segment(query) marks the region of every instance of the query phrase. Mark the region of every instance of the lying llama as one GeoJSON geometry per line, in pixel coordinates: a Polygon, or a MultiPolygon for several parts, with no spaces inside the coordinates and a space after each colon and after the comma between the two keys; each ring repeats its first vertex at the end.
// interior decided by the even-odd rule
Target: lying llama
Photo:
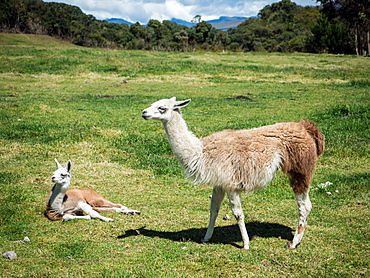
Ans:
{"type": "Polygon", "coordinates": [[[272,125],[246,130],[226,130],[212,134],[206,138],[199,139],[189,131],[179,109],[189,104],[190,100],[177,101],[175,97],[170,99],[163,99],[156,102],[142,112],[142,117],[147,120],[161,120],[173,152],[185,170],[188,177],[192,178],[196,184],[205,183],[213,185],[213,190],[210,211],[210,221],[203,242],[208,242],[212,236],[217,215],[225,193],[227,193],[233,213],[237,220],[241,232],[244,248],[249,250],[249,240],[244,220],[240,195],[242,191],[250,192],[264,187],[271,182],[276,172],[280,168],[286,173],[298,204],[299,214],[299,222],[292,242],[287,243],[286,248],[293,249],[300,243],[307,224],[307,219],[312,207],[308,194],[311,180],[317,159],[324,151],[324,137],[313,121],[303,120],[297,122],[279,123],[272,125]]]}
{"type": "Polygon", "coordinates": [[[68,161],[66,168],[62,167],[55,158],[55,161],[57,168],[52,177],[52,182],[55,183],[47,200],[46,205],[46,216],[51,220],[58,220],[62,219],[66,221],[73,219],[86,219],[97,218],[106,221],[114,221],[113,219],[105,217],[99,214],[99,212],[118,212],[128,214],[140,214],[139,211],[130,209],[120,204],[113,203],[103,197],[93,190],[89,189],[77,189],[67,190],[70,184],[72,163],[68,161]]]}

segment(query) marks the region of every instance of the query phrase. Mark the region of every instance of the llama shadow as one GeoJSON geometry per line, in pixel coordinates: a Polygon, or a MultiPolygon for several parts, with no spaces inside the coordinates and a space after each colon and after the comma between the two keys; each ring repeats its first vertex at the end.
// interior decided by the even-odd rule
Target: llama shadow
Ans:
{"type": "MultiPolygon", "coordinates": [[[[135,236],[143,235],[144,236],[153,238],[157,237],[179,242],[184,242],[188,241],[201,243],[201,240],[204,236],[206,232],[206,228],[197,229],[197,228],[188,229],[175,232],[165,232],[146,229],[145,226],[135,230],[127,230],[124,234],[117,237],[119,239],[135,236]]],[[[269,238],[273,237],[283,239],[290,241],[293,239],[293,230],[286,226],[274,223],[248,222],[246,226],[250,240],[256,237],[269,238]]],[[[215,227],[212,239],[210,241],[211,243],[222,244],[228,244],[240,248],[244,248],[234,242],[241,242],[242,240],[239,228],[237,224],[220,227],[215,227]]]]}

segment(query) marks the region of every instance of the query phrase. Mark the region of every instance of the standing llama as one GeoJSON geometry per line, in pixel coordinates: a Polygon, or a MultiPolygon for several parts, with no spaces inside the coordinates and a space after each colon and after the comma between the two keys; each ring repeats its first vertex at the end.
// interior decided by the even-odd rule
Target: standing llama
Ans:
{"type": "Polygon", "coordinates": [[[106,221],[114,221],[113,219],[105,217],[99,214],[99,212],[118,212],[128,214],[140,214],[139,211],[130,209],[120,204],[113,203],[103,197],[93,190],[89,189],[77,189],[67,190],[70,184],[72,163],[68,160],[66,167],[62,167],[55,158],[55,161],[57,168],[52,177],[52,182],[55,183],[47,200],[46,205],[46,216],[51,220],[58,220],[62,219],[66,221],[73,219],[86,219],[97,218],[106,221]]]}
{"type": "Polygon", "coordinates": [[[324,151],[324,137],[314,122],[307,120],[296,122],[281,123],[247,130],[226,130],[214,133],[205,138],[199,139],[189,131],[179,109],[188,105],[191,100],[179,101],[174,97],[170,99],[163,99],[156,102],[142,112],[142,117],[147,120],[153,119],[161,121],[165,130],[172,150],[186,172],[187,177],[191,178],[195,184],[205,183],[213,185],[213,190],[210,209],[210,219],[207,231],[201,242],[208,242],[212,236],[217,215],[225,193],[227,193],[233,213],[240,229],[244,248],[249,250],[249,239],[245,225],[240,196],[242,191],[251,192],[264,187],[271,182],[275,174],[280,167],[287,175],[298,205],[299,213],[299,221],[293,240],[284,247],[293,249],[301,242],[307,223],[307,219],[312,207],[308,194],[311,180],[317,159],[324,151]]]}

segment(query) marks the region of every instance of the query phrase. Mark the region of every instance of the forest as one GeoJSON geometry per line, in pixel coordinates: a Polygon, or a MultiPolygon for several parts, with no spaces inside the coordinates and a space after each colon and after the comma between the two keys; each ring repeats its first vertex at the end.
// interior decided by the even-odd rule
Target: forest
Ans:
{"type": "Polygon", "coordinates": [[[152,18],[144,27],[138,22],[132,25],[112,23],[103,20],[97,20],[94,16],[84,14],[78,7],[60,3],[50,2],[46,3],[40,0],[1,0],[0,5],[0,32],[49,35],[81,46],[131,50],[177,51],[189,52],[194,51],[234,51],[281,52],[286,53],[295,52],[349,54],[368,56],[370,52],[370,0],[318,0],[321,6],[301,6],[289,0],[283,0],[266,6],[258,12],[257,17],[249,18],[236,28],[224,31],[213,28],[211,24],[205,21],[199,20],[195,26],[190,28],[168,20],[160,21],[152,18]]]}

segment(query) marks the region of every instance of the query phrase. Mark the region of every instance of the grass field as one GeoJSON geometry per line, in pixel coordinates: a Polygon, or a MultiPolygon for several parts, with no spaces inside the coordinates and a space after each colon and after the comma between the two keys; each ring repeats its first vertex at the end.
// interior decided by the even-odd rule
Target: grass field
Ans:
{"type": "Polygon", "coordinates": [[[45,36],[0,34],[0,254],[14,250],[19,258],[10,260],[1,257],[0,277],[369,277],[370,161],[370,59],[365,57],[328,55],[264,53],[172,53],[94,49],[78,47],[45,36]],[[173,156],[160,123],[141,119],[141,111],[157,100],[174,96],[181,99],[191,98],[192,102],[182,111],[190,129],[199,137],[224,129],[250,128],[285,121],[297,121],[308,118],[316,121],[326,137],[326,151],[318,163],[312,185],[311,196],[313,208],[302,244],[295,250],[284,249],[285,242],[292,239],[297,220],[297,208],[286,178],[281,172],[265,190],[243,195],[243,206],[252,247],[248,251],[241,249],[241,237],[235,219],[223,220],[223,215],[232,215],[226,198],[222,206],[212,241],[208,244],[199,244],[208,222],[211,187],[207,185],[195,186],[183,177],[182,170],[173,156]],[[51,175],[55,168],[54,157],[64,165],[69,158],[73,164],[72,188],[92,188],[111,200],[141,211],[140,217],[110,213],[103,214],[116,220],[108,223],[97,220],[85,221],[51,222],[44,215],[46,197],[52,186],[51,175]],[[324,189],[317,186],[328,181],[333,183],[324,189]],[[21,241],[27,236],[31,242],[21,241]]]}

